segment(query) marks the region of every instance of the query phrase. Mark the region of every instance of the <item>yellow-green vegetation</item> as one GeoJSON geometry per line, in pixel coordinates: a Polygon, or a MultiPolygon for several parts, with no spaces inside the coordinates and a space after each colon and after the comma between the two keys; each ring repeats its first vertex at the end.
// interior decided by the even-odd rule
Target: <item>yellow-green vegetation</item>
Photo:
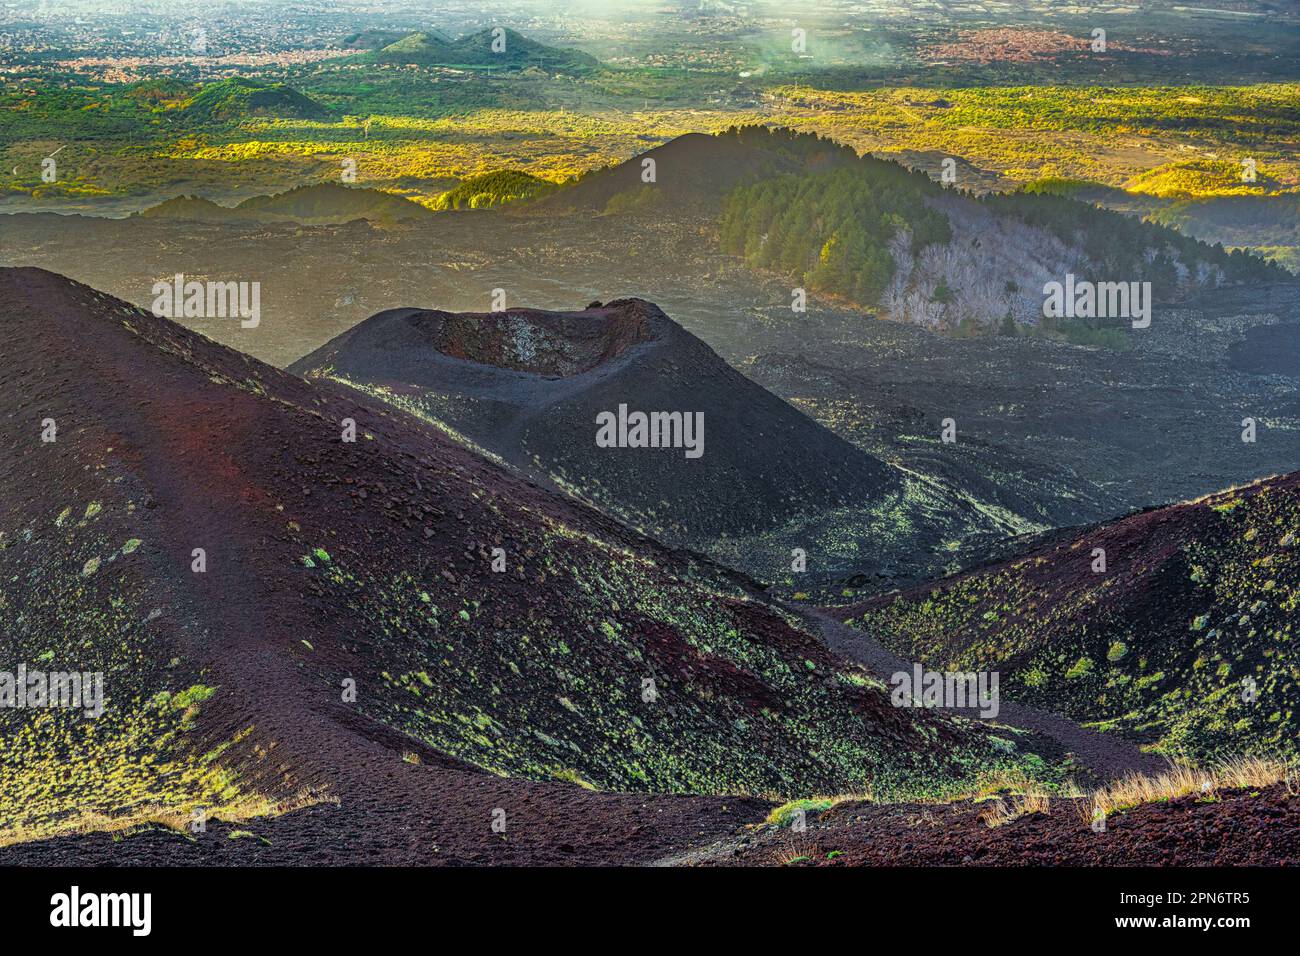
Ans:
{"type": "Polygon", "coordinates": [[[1152,520],[1140,541],[1100,532],[1056,549],[971,574],[879,604],[849,623],[868,630],[900,654],[951,670],[1000,670],[1004,694],[1062,713],[1102,731],[1123,733],[1168,756],[1210,761],[1225,753],[1295,755],[1300,732],[1295,624],[1300,603],[1299,497],[1292,482],[1281,478],[1178,507],[1152,520]],[[1092,572],[1092,547],[1105,546],[1113,571],[1092,572]]]}
{"type": "Polygon", "coordinates": [[[330,562],[298,567],[339,598],[341,632],[350,633],[349,619],[367,622],[366,684],[376,688],[360,705],[371,715],[442,752],[499,774],[572,782],[601,789],[662,792],[787,794],[814,791],[941,793],[968,783],[985,767],[998,766],[1049,779],[1060,773],[1011,736],[889,707],[880,686],[827,657],[814,638],[787,630],[788,621],[702,581],[681,581],[619,547],[607,545],[539,513],[522,525],[505,513],[508,503],[484,497],[482,506],[501,513],[502,526],[513,528],[508,571],[489,580],[421,574],[416,565],[384,576],[358,570],[338,555],[330,562]],[[562,586],[563,607],[530,598],[524,613],[501,597],[514,591],[543,595],[562,586]],[[540,534],[519,530],[537,521],[547,530],[540,534]]]}
{"type": "Polygon", "coordinates": [[[1036,792],[997,800],[981,812],[980,819],[990,828],[997,828],[1029,815],[1050,813],[1050,799],[1048,795],[1036,792]]]}
{"type": "Polygon", "coordinates": [[[792,825],[800,812],[806,815],[820,813],[839,803],[852,799],[870,800],[869,796],[854,797],[842,796],[840,797],[816,797],[791,800],[773,809],[764,821],[766,824],[783,827],[792,825]]]}
{"type": "Polygon", "coordinates": [[[389,96],[352,102],[348,96],[311,89],[309,97],[273,84],[156,89],[158,83],[43,91],[37,102],[0,102],[0,190],[71,196],[135,194],[170,182],[218,186],[263,179],[276,182],[337,180],[341,159],[357,159],[358,181],[433,202],[447,183],[512,168],[554,183],[628,158],[672,137],[754,123],[828,135],[863,152],[929,154],[960,157],[1002,178],[1004,185],[1056,176],[1119,186],[1157,167],[1169,167],[1159,178],[1196,195],[1222,195],[1222,174],[1190,173],[1206,164],[1239,170],[1241,159],[1252,158],[1277,190],[1300,186],[1294,87],[1278,83],[1238,87],[984,87],[957,89],[896,88],[845,92],[790,85],[771,87],[760,106],[664,107],[593,96],[574,109],[507,104],[531,99],[513,92],[515,82],[495,79],[487,103],[457,102],[432,114],[422,113],[423,98],[402,87],[389,96]],[[56,183],[44,184],[39,179],[39,161],[61,142],[76,142],[56,183]]]}
{"type": "MultiPolygon", "coordinates": [[[[990,829],[1000,828],[1030,815],[1051,815],[1053,801],[1065,801],[1066,810],[1077,814],[1085,824],[1145,805],[1192,797],[1201,802],[1215,802],[1229,791],[1248,791],[1252,797],[1267,788],[1282,785],[1290,797],[1300,796],[1300,770],[1294,761],[1272,757],[1234,755],[1207,765],[1171,764],[1165,772],[1153,774],[1133,773],[1085,794],[1071,780],[1056,786],[1020,773],[994,773],[981,776],[971,790],[951,792],[944,800],[915,801],[933,803],[952,803],[966,801],[985,804],[978,817],[990,829]]],[[[893,803],[914,801],[908,798],[883,801],[868,793],[794,799],[774,808],[763,822],[769,826],[790,827],[802,812],[810,823],[817,815],[845,802],[893,803]]]]}
{"type": "Polygon", "coordinates": [[[1189,199],[1231,196],[1255,196],[1278,195],[1283,191],[1280,183],[1265,166],[1228,160],[1205,159],[1169,164],[1146,171],[1124,184],[1126,190],[1133,193],[1146,194],[1165,199],[1189,199]]]}
{"type": "Polygon", "coordinates": [[[204,742],[196,728],[202,710],[220,690],[201,681],[175,658],[158,630],[163,609],[151,603],[148,542],[117,530],[132,521],[136,506],[115,496],[69,504],[49,519],[48,528],[26,528],[4,537],[0,559],[0,632],[6,636],[7,671],[24,662],[28,672],[102,674],[102,713],[91,717],[86,706],[0,707],[0,845],[96,831],[116,831],[154,823],[185,830],[199,809],[209,818],[237,820],[281,812],[319,799],[306,793],[285,801],[274,800],[245,783],[229,757],[232,748],[256,751],[250,726],[225,741],[204,742]],[[11,587],[21,580],[22,602],[11,587]]]}
{"type": "Polygon", "coordinates": [[[552,110],[525,111],[490,108],[442,118],[383,115],[342,117],[335,121],[255,118],[219,135],[182,138],[165,147],[163,155],[172,160],[185,160],[214,172],[213,163],[239,168],[254,160],[310,160],[309,177],[337,179],[342,159],[356,160],[358,183],[386,186],[435,207],[445,191],[436,185],[450,179],[468,180],[511,169],[554,184],[619,162],[658,143],[688,132],[720,132],[737,116],[733,113],[701,114],[688,110],[587,113],[552,110]]]}
{"type": "Polygon", "coordinates": [[[990,804],[980,816],[991,827],[999,826],[1030,813],[1048,813],[1050,799],[1076,799],[1084,796],[1072,778],[1028,773],[1022,768],[1000,766],[981,771],[969,779],[937,791],[896,791],[883,794],[872,792],[853,793],[795,799],[774,808],[765,819],[766,824],[782,827],[791,825],[799,812],[810,818],[842,803],[865,802],[880,805],[911,803],[934,805],[967,801],[990,804]]]}
{"type": "Polygon", "coordinates": [[[547,191],[553,184],[517,170],[502,170],[471,178],[439,197],[432,205],[437,209],[483,208],[537,197],[547,191]]]}
{"type": "Polygon", "coordinates": [[[228,743],[203,751],[191,736],[199,701],[213,691],[198,685],[172,697],[164,691],[140,708],[124,714],[111,710],[97,720],[83,717],[79,712],[55,709],[42,710],[7,735],[0,766],[5,785],[0,797],[0,846],[73,834],[127,829],[154,823],[185,832],[200,813],[204,818],[237,821],[281,813],[320,801],[317,795],[304,793],[291,800],[275,800],[240,784],[238,774],[220,760],[229,746],[241,742],[254,728],[248,727],[228,743]]]}
{"type": "Polygon", "coordinates": [[[1241,87],[1004,87],[943,90],[904,88],[841,92],[791,86],[773,89],[782,123],[796,129],[820,132],[867,152],[928,152],[960,157],[1018,183],[1055,175],[1117,186],[1154,167],[1187,163],[1189,149],[1241,171],[1240,161],[1251,157],[1283,187],[1300,187],[1300,163],[1294,149],[1300,117],[1295,110],[1295,87],[1287,84],[1264,84],[1241,87]]]}
{"type": "Polygon", "coordinates": [[[1051,814],[1053,801],[1062,801],[1086,823],[1144,805],[1191,797],[1206,802],[1216,801],[1227,791],[1249,791],[1254,795],[1266,788],[1282,784],[1290,796],[1300,796],[1300,770],[1293,761],[1269,757],[1233,755],[1202,767],[1188,763],[1171,764],[1167,771],[1155,774],[1133,773],[1085,794],[1071,779],[1055,784],[1018,772],[996,772],[980,775],[970,789],[950,791],[943,799],[916,800],[907,796],[883,800],[870,793],[812,797],[792,800],[773,809],[763,823],[784,828],[792,825],[801,811],[810,823],[816,815],[845,802],[867,802],[880,805],[904,802],[949,803],[968,801],[984,805],[978,818],[990,829],[1008,825],[1026,816],[1051,814]]]}

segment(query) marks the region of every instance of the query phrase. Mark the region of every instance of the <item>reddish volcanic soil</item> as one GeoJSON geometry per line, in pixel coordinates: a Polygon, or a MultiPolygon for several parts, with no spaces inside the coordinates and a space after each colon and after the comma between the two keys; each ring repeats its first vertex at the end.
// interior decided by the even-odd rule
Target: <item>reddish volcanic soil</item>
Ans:
{"type": "MultiPolygon", "coordinates": [[[[328,634],[327,606],[297,592],[285,520],[291,514],[338,555],[364,551],[374,556],[448,541],[442,565],[463,574],[465,540],[490,540],[502,530],[469,497],[474,487],[506,486],[517,504],[595,528],[610,540],[645,548],[645,540],[569,506],[385,410],[375,410],[229,351],[179,327],[135,312],[113,316],[124,304],[40,269],[0,270],[0,316],[9,360],[0,371],[0,395],[21,414],[3,428],[4,525],[18,515],[57,514],[73,489],[84,486],[85,460],[106,450],[153,489],[146,507],[148,539],[170,558],[152,583],[204,629],[177,626],[172,638],[181,657],[195,661],[222,691],[224,706],[203,710],[199,730],[212,741],[225,741],[252,723],[260,741],[274,741],[278,762],[259,783],[279,793],[323,785],[339,802],[248,825],[272,846],[249,839],[189,841],[172,833],[116,841],[99,835],[0,848],[0,864],[146,863],[413,864],[614,864],[650,859],[704,839],[715,839],[767,811],[765,800],[595,793],[571,784],[508,779],[467,767],[359,715],[305,676],[300,636],[328,634]],[[422,482],[438,490],[438,509],[456,531],[430,540],[406,507],[393,515],[392,497],[422,482]],[[59,455],[35,461],[34,429],[46,415],[60,422],[59,455]],[[341,444],[336,421],[354,417],[375,440],[341,444]],[[194,542],[207,544],[209,573],[187,573],[194,542]],[[508,809],[508,834],[492,833],[491,814],[495,807],[508,809]],[[243,372],[257,388],[231,388],[230,378],[243,372]],[[421,766],[398,759],[405,750],[420,755],[421,766]],[[143,334],[126,334],[123,322],[133,322],[143,334]],[[373,492],[385,482],[389,497],[373,492]]],[[[320,644],[316,652],[347,657],[342,644],[320,644]]],[[[541,608],[548,596],[535,594],[528,600],[541,608]]]]}
{"type": "MultiPolygon", "coordinates": [[[[341,390],[313,386],[49,272],[0,270],[0,321],[6,349],[0,367],[0,403],[12,411],[0,423],[0,527],[13,528],[86,497],[86,489],[148,489],[137,516],[153,562],[134,584],[170,610],[157,623],[176,652],[220,692],[200,713],[198,733],[210,743],[224,742],[252,724],[257,733],[227,751],[232,761],[256,745],[274,745],[274,760],[247,760],[252,783],[278,795],[321,786],[340,801],[237,827],[211,822],[208,837],[194,840],[170,831],[68,837],[0,849],[0,864],[352,864],[626,864],[660,862],[774,863],[792,834],[743,829],[763,819],[772,803],[752,798],[600,793],[565,782],[537,782],[478,771],[360,714],[323,690],[318,669],[348,673],[366,636],[337,633],[336,609],[294,562],[304,539],[326,543],[337,561],[383,563],[422,548],[455,580],[484,571],[475,547],[549,516],[644,556],[655,574],[684,560],[596,514],[525,483],[393,411],[362,404],[341,390]],[[57,454],[41,454],[32,436],[46,415],[61,423],[57,454]],[[740,839],[752,833],[746,852],[685,856],[695,849],[740,839]],[[343,445],[336,423],[351,416],[371,438],[343,445]],[[200,541],[209,549],[209,573],[189,574],[190,551],[200,541]],[[509,811],[508,833],[491,831],[493,809],[509,811]],[[232,830],[246,828],[258,838],[226,839],[232,830]],[[485,489],[493,494],[494,510],[479,501],[485,489]]],[[[1273,789],[1259,797],[1144,807],[1116,817],[1106,835],[1095,835],[1067,806],[990,831],[977,821],[978,808],[841,805],[802,835],[817,863],[852,864],[1287,862],[1300,860],[1300,805],[1273,789]]],[[[567,592],[522,584],[503,589],[501,616],[536,611],[564,620],[567,592]]],[[[773,644],[802,637],[757,603],[738,602],[747,632],[773,644]]],[[[669,665],[680,650],[665,633],[662,648],[645,647],[669,665]]],[[[105,498],[105,521],[113,519],[119,499],[105,498]]]]}
{"type": "Polygon", "coordinates": [[[979,817],[990,804],[960,803],[946,806],[841,804],[808,821],[805,833],[767,828],[747,838],[729,841],[682,861],[704,865],[909,866],[1231,866],[1300,864],[1300,800],[1290,796],[1282,786],[1273,786],[1256,795],[1243,791],[1221,794],[1219,801],[1201,802],[1192,797],[1146,805],[1110,815],[1104,832],[1094,832],[1079,812],[1078,801],[1052,800],[1050,813],[1025,816],[991,829],[979,817]]]}

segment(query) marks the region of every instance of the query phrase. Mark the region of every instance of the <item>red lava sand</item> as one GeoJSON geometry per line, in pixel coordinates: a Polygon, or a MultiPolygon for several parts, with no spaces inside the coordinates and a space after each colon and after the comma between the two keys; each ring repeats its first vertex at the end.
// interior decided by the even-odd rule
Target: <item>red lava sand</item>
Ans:
{"type": "MultiPolygon", "coordinates": [[[[464,524],[492,517],[469,502],[470,488],[506,484],[517,501],[634,548],[650,548],[644,540],[527,484],[393,415],[271,369],[159,320],[114,314],[123,304],[39,269],[0,270],[0,315],[7,353],[0,367],[0,398],[10,407],[60,418],[72,448],[112,449],[125,472],[147,483],[150,540],[184,569],[196,538],[219,542],[219,559],[207,575],[178,574],[159,584],[203,628],[176,628],[175,644],[223,689],[224,706],[203,711],[199,732],[217,742],[254,723],[259,741],[275,741],[277,761],[262,782],[269,788],[323,786],[340,801],[237,827],[215,821],[197,840],[167,830],[68,837],[0,849],[1,864],[602,865],[657,862],[776,863],[791,839],[807,842],[811,862],[834,864],[965,864],[1295,862],[1300,844],[1300,805],[1275,788],[1258,797],[1140,808],[1115,818],[1106,834],[1094,834],[1068,806],[991,831],[978,822],[976,807],[840,806],[801,835],[745,828],[762,820],[773,804],[756,798],[597,793],[566,783],[503,778],[462,765],[318,695],[305,675],[299,636],[321,626],[286,560],[283,506],[340,553],[428,546],[428,514],[358,490],[384,481],[392,488],[416,487],[416,474],[439,476],[447,485],[441,507],[447,521],[461,520],[451,567],[468,540],[488,540],[501,529],[464,524]],[[377,440],[339,448],[332,424],[350,415],[364,421],[377,440]],[[746,852],[685,854],[750,835],[746,852]],[[508,832],[492,832],[492,810],[508,810],[508,832]],[[231,830],[247,828],[258,838],[228,839],[231,830]],[[396,758],[408,749],[422,758],[417,765],[396,758]],[[122,327],[124,320],[149,329],[134,336],[122,327]],[[86,310],[98,307],[106,314],[90,322],[86,310]],[[231,379],[256,383],[232,389],[231,379]]],[[[10,416],[0,432],[5,527],[18,515],[56,515],[86,467],[65,453],[35,481],[28,423],[10,416]]],[[[347,655],[343,642],[317,653],[347,655]]]]}
{"type": "Polygon", "coordinates": [[[742,843],[731,841],[691,860],[706,865],[891,866],[1210,866],[1293,865],[1300,863],[1300,801],[1279,784],[1256,794],[1237,790],[1206,803],[1192,797],[1140,806],[1109,816],[1104,832],[1094,832],[1080,811],[1080,801],[1053,800],[1049,814],[1031,814],[991,829],[980,817],[990,804],[964,802],[947,806],[840,804],[808,822],[804,833],[767,828],[742,843]]]}

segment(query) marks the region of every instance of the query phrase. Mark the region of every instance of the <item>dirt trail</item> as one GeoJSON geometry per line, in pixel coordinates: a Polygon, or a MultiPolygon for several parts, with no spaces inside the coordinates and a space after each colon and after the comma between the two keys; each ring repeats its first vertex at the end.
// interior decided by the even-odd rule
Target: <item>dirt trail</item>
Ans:
{"type": "MultiPolygon", "coordinates": [[[[508,489],[516,499],[574,516],[566,502],[539,494],[428,432],[357,403],[340,388],[315,388],[67,280],[36,270],[0,270],[0,395],[9,408],[33,407],[61,423],[59,457],[37,481],[15,450],[31,445],[30,414],[0,420],[0,444],[8,455],[0,522],[5,527],[31,527],[34,515],[56,515],[77,486],[69,478],[104,461],[96,482],[128,482],[140,512],[105,510],[101,527],[121,541],[147,521],[143,554],[156,555],[155,563],[118,589],[137,588],[165,612],[156,625],[179,660],[218,690],[198,719],[195,739],[203,751],[245,732],[244,742],[225,751],[247,786],[276,796],[318,786],[340,801],[244,823],[260,839],[230,839],[236,826],[215,820],[203,839],[160,829],[126,839],[111,833],[66,836],[0,848],[0,865],[433,865],[625,865],[719,838],[767,812],[771,803],[757,798],[590,791],[566,782],[504,778],[466,766],[344,704],[327,666],[351,673],[343,623],[302,579],[298,562],[304,546],[287,522],[301,523],[303,537],[381,569],[405,549],[423,548],[433,561],[458,552],[460,537],[483,537],[478,527],[426,540],[418,525],[392,521],[379,495],[353,499],[346,489],[377,484],[470,516],[469,494],[448,473],[508,489]],[[367,422],[374,441],[344,446],[333,423],[348,417],[367,422]],[[208,571],[191,573],[192,548],[207,551],[208,571]],[[497,807],[509,814],[509,837],[490,826],[497,807]],[[329,654],[341,664],[308,666],[329,654]]],[[[579,518],[609,529],[597,515],[583,512],[579,518]]]]}
{"type": "MultiPolygon", "coordinates": [[[[1163,758],[1144,753],[1133,743],[1117,736],[1103,734],[1085,729],[1069,719],[1022,704],[1002,699],[996,719],[999,723],[1040,734],[1057,742],[1101,778],[1109,780],[1137,772],[1149,774],[1163,770],[1168,764],[1163,758]]],[[[823,639],[832,651],[863,666],[876,676],[887,681],[892,674],[901,670],[910,671],[913,664],[896,656],[865,632],[845,625],[826,611],[803,608],[790,608],[820,630],[823,639]]],[[[980,720],[978,711],[971,709],[955,709],[954,713],[980,720]]]]}

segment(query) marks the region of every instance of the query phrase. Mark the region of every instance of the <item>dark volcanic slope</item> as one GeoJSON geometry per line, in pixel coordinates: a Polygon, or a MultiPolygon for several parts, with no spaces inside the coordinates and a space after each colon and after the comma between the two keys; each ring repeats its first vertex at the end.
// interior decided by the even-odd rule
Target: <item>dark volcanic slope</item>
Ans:
{"type": "Polygon", "coordinates": [[[1295,707],[1300,671],[1296,653],[1296,612],[1300,605],[1300,472],[1185,503],[1144,512],[1073,535],[1015,560],[835,612],[903,656],[966,669],[1002,670],[1003,690],[1017,699],[1126,736],[1163,753],[1205,759],[1241,752],[1294,753],[1300,730],[1295,707]]]}
{"type": "Polygon", "coordinates": [[[751,799],[651,796],[650,791],[806,793],[863,789],[940,792],[989,767],[1037,767],[1012,734],[957,723],[930,712],[893,709],[884,690],[776,612],[748,600],[716,576],[581,507],[521,482],[406,415],[288,375],[103,294],[38,269],[0,270],[0,560],[0,668],[103,671],[108,710],[94,722],[68,709],[0,709],[0,847],[0,862],[86,859],[293,862],[612,862],[659,857],[750,820],[764,805],[751,799]],[[228,840],[225,826],[191,840],[65,838],[48,845],[30,841],[136,819],[186,820],[199,805],[270,840],[228,840]],[[310,808],[268,820],[293,797],[310,808]],[[340,441],[343,420],[357,421],[357,442],[340,441]],[[491,571],[492,549],[505,550],[507,571],[491,571]],[[579,783],[642,794],[594,793],[579,783]],[[502,810],[506,834],[491,829],[502,810]]]}
{"type": "Polygon", "coordinates": [[[332,377],[443,422],[481,446],[665,540],[707,550],[719,536],[744,537],[788,526],[807,515],[878,501],[901,485],[891,467],[861,452],[732,369],[709,348],[650,303],[629,298],[573,314],[524,310],[472,315],[402,309],[379,313],[289,368],[307,377],[332,377]],[[688,459],[684,449],[597,447],[597,415],[617,411],[622,404],[630,411],[704,413],[704,443],[702,456],[688,459]]]}
{"type": "Polygon", "coordinates": [[[1236,370],[1259,375],[1274,375],[1294,377],[1300,374],[1300,322],[1287,322],[1270,325],[1256,326],[1247,330],[1243,340],[1233,343],[1229,350],[1229,364],[1236,370]]]}

